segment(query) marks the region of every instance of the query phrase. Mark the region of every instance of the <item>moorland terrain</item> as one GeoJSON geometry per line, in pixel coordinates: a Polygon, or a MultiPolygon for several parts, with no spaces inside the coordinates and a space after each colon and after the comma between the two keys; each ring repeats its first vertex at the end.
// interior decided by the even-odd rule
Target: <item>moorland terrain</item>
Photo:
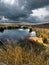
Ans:
{"type": "MultiPolygon", "coordinates": [[[[4,26],[1,25],[0,27],[0,31],[3,31],[5,29],[12,29],[23,28],[24,29],[29,28],[31,33],[31,31],[36,31],[36,35],[38,39],[37,41],[36,39],[36,41],[31,38],[27,38],[26,40],[20,40],[14,48],[14,45],[11,44],[11,45],[8,44],[6,49],[4,49],[3,45],[2,47],[0,42],[0,64],[5,65],[3,64],[8,65],[49,65],[49,24],[43,24],[41,25],[27,26],[23,25],[19,26],[21,25],[12,25],[8,26],[10,25],[4,26]],[[41,37],[42,39],[42,43],[38,41],[41,37]]],[[[10,41],[9,43],[11,43],[10,41]]],[[[35,39],[35,38],[34,37],[34,39],[35,39]]],[[[40,39],[40,41],[41,41],[41,40],[40,39]]]]}

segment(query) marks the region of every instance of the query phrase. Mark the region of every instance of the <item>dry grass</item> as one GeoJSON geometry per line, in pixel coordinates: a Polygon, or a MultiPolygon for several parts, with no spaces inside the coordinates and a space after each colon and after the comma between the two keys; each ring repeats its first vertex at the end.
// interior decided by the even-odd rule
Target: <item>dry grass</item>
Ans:
{"type": "Polygon", "coordinates": [[[43,38],[43,42],[47,44],[48,43],[49,45],[49,29],[44,28],[46,29],[40,28],[34,28],[34,29],[36,32],[37,37],[39,37],[43,38]]]}
{"type": "Polygon", "coordinates": [[[49,49],[45,47],[42,45],[41,45],[34,43],[29,42],[25,42],[21,41],[23,42],[17,44],[16,47],[11,46],[13,45],[8,45],[8,48],[6,52],[4,49],[0,48],[0,63],[3,63],[7,65],[49,65],[49,49]]]}
{"type": "MultiPolygon", "coordinates": [[[[13,45],[8,45],[7,50],[6,52],[3,48],[0,48],[0,63],[3,63],[7,65],[49,65],[49,46],[47,47],[46,47],[42,44],[37,44],[37,41],[35,44],[35,42],[21,41],[19,41],[21,42],[17,44],[16,47],[12,46],[13,45]]],[[[46,41],[44,42],[49,43],[48,41],[49,39],[49,30],[48,29],[38,28],[33,28],[35,29],[31,28],[37,32],[37,36],[40,37],[44,38],[43,39],[44,41],[46,37],[46,41]]]]}

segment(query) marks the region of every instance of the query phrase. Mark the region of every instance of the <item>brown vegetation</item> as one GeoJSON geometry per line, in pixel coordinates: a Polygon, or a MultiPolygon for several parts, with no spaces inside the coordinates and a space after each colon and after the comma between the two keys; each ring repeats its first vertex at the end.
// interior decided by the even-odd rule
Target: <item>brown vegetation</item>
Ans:
{"type": "MultiPolygon", "coordinates": [[[[16,47],[14,47],[14,45],[9,45],[7,46],[7,50],[6,51],[2,47],[0,48],[0,63],[3,63],[7,65],[49,65],[49,45],[47,46],[45,44],[49,44],[49,30],[48,29],[43,29],[43,28],[36,28],[36,27],[34,28],[31,26],[31,27],[27,27],[31,29],[31,32],[32,30],[36,31],[36,35],[37,35],[37,37],[39,37],[39,38],[37,38],[37,40],[36,39],[32,39],[35,40],[36,42],[33,41],[26,41],[25,39],[24,41],[20,41],[19,43],[17,43],[16,47]],[[41,44],[41,42],[44,42],[41,44]],[[40,39],[40,38],[42,38],[40,39]],[[39,41],[39,40],[41,40],[39,41]],[[42,40],[43,40],[43,41],[42,40]]],[[[11,29],[11,26],[9,27],[7,26],[7,29],[11,29]]],[[[16,28],[20,28],[21,26],[16,26],[16,28]]],[[[14,26],[14,29],[15,29],[15,26],[14,26]]],[[[0,26],[0,29],[2,30],[0,26]]],[[[25,27],[25,29],[27,28],[25,27]]],[[[4,27],[3,27],[4,30],[4,27]]],[[[5,27],[6,28],[6,27],[5,27]]],[[[24,27],[23,28],[24,28],[24,27]]],[[[10,42],[9,42],[10,43],[10,42]]]]}
{"type": "Polygon", "coordinates": [[[49,23],[47,23],[43,24],[33,25],[33,27],[42,28],[48,28],[49,30],[49,23]]]}
{"type": "Polygon", "coordinates": [[[42,38],[36,37],[29,37],[28,40],[33,42],[34,40],[34,42],[43,43],[43,42],[42,38]]]}
{"type": "Polygon", "coordinates": [[[41,44],[41,45],[34,42],[22,41],[15,46],[17,47],[11,46],[13,45],[8,45],[7,50],[6,52],[3,48],[0,48],[0,63],[3,63],[7,65],[49,65],[49,49],[44,46],[41,44]],[[37,61],[37,59],[38,59],[38,60],[37,61]]]}

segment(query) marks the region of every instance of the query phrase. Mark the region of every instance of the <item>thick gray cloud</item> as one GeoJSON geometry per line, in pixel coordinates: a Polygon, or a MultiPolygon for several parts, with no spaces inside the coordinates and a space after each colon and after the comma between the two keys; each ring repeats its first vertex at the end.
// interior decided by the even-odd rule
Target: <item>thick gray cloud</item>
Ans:
{"type": "MultiPolygon", "coordinates": [[[[0,15],[3,16],[13,19],[20,17],[24,17],[30,13],[30,11],[25,10],[25,4],[24,0],[20,0],[22,1],[18,0],[13,0],[15,1],[12,5],[10,1],[9,0],[9,4],[8,2],[3,2],[6,0],[1,0],[0,5],[0,15]]],[[[11,1],[12,1],[12,0],[11,0],[11,1]]]]}
{"type": "Polygon", "coordinates": [[[35,8],[33,9],[38,8],[48,5],[49,5],[49,0],[26,0],[28,1],[26,7],[31,9],[35,8]]]}
{"type": "MultiPolygon", "coordinates": [[[[31,14],[33,9],[37,9],[45,6],[48,6],[47,9],[49,9],[48,7],[49,7],[48,5],[49,5],[49,0],[0,0],[0,16],[3,16],[10,19],[15,20],[19,20],[20,22],[20,20],[24,21],[22,20],[27,21],[32,21],[30,22],[35,21],[36,23],[36,17],[37,16],[33,17],[29,15],[31,14]]],[[[46,17],[47,17],[47,16],[46,15],[46,17]]],[[[39,21],[40,21],[40,20],[39,19],[39,21]]]]}

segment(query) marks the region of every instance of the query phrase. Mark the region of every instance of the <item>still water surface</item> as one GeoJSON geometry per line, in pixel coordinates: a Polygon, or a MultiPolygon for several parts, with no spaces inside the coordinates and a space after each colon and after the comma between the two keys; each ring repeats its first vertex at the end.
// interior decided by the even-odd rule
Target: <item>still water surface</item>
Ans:
{"type": "Polygon", "coordinates": [[[18,29],[14,30],[4,30],[4,32],[0,32],[0,39],[2,42],[7,41],[11,40],[10,41],[12,40],[14,42],[19,40],[23,40],[27,38],[28,37],[32,37],[30,36],[35,37],[36,36],[36,32],[35,31],[29,32],[29,29],[24,29],[26,30],[21,29],[18,29]]]}

